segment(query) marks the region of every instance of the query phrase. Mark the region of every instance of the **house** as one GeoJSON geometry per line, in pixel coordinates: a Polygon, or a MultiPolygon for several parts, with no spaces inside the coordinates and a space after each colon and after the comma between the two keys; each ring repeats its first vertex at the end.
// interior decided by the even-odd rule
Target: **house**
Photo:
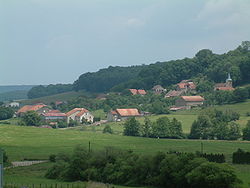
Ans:
{"type": "Polygon", "coordinates": [[[203,97],[199,96],[182,96],[175,101],[175,106],[178,107],[182,107],[186,109],[190,109],[190,108],[195,106],[199,106],[203,105],[203,104],[205,100],[203,97]]]}
{"type": "Polygon", "coordinates": [[[181,82],[177,84],[177,91],[184,91],[185,93],[188,92],[194,92],[196,91],[196,87],[195,83],[190,80],[182,80],[181,82]]]}
{"type": "Polygon", "coordinates": [[[216,91],[217,90],[229,91],[233,91],[234,89],[232,85],[232,80],[229,72],[228,77],[229,78],[227,78],[225,83],[219,83],[215,84],[214,90],[216,91]]]}
{"type": "Polygon", "coordinates": [[[119,121],[124,120],[131,117],[136,117],[143,116],[139,113],[138,109],[134,108],[130,108],[132,109],[117,109],[113,111],[111,111],[108,115],[108,121],[119,121]]]}
{"type": "Polygon", "coordinates": [[[43,113],[45,113],[49,111],[50,111],[50,110],[47,105],[40,103],[41,104],[30,105],[26,105],[21,108],[17,111],[17,116],[19,116],[19,117],[23,115],[25,113],[29,111],[34,111],[38,113],[39,115],[43,113]]]}
{"type": "Polygon", "coordinates": [[[72,120],[77,121],[77,122],[82,123],[84,121],[85,121],[93,123],[94,119],[94,117],[87,109],[83,108],[75,108],[70,111],[66,113],[67,119],[67,123],[69,123],[71,119],[72,120]]]}
{"type": "Polygon", "coordinates": [[[142,96],[147,94],[145,90],[141,89],[136,90],[138,89],[129,89],[130,93],[133,95],[142,95],[142,96]]]}
{"type": "Polygon", "coordinates": [[[67,118],[66,114],[61,112],[57,110],[52,110],[46,113],[42,113],[41,115],[42,117],[45,121],[50,121],[65,120],[65,122],[67,118]]]}
{"type": "Polygon", "coordinates": [[[6,103],[5,106],[5,107],[9,107],[18,108],[20,105],[20,103],[18,102],[13,101],[13,102],[6,103]]]}
{"type": "Polygon", "coordinates": [[[185,92],[183,91],[170,90],[165,96],[165,98],[175,97],[180,96],[185,92]]]}
{"type": "Polygon", "coordinates": [[[160,94],[166,91],[166,89],[164,89],[161,85],[157,85],[153,87],[152,90],[153,90],[155,94],[160,94]]]}

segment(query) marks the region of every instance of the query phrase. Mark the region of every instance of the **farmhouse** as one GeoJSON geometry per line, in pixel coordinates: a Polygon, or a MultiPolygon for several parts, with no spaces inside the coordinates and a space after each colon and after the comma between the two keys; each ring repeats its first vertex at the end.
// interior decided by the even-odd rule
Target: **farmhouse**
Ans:
{"type": "Polygon", "coordinates": [[[130,117],[136,117],[143,116],[139,113],[138,109],[134,108],[130,108],[132,109],[117,109],[113,111],[111,111],[108,115],[108,121],[112,122],[113,121],[119,121],[124,120],[130,117]]]}
{"type": "Polygon", "coordinates": [[[186,109],[190,109],[190,108],[195,106],[199,106],[203,105],[203,104],[205,100],[203,97],[199,96],[182,96],[175,101],[175,106],[177,107],[181,107],[186,109]]]}
{"type": "Polygon", "coordinates": [[[190,80],[182,80],[181,82],[177,84],[177,91],[184,91],[185,93],[188,92],[192,92],[196,91],[196,85],[190,80]]]}
{"type": "Polygon", "coordinates": [[[142,95],[142,96],[147,94],[145,90],[141,89],[136,90],[138,89],[129,89],[130,93],[133,95],[142,95]]]}
{"type": "Polygon", "coordinates": [[[7,103],[6,102],[5,107],[9,107],[18,108],[20,106],[19,102],[14,101],[12,102],[7,103]]]}
{"type": "Polygon", "coordinates": [[[160,85],[156,85],[151,89],[153,90],[155,94],[160,94],[166,91],[166,89],[165,89],[160,85]]]}
{"type": "Polygon", "coordinates": [[[45,113],[49,111],[50,110],[47,105],[40,103],[42,104],[30,105],[26,105],[21,108],[17,111],[17,116],[21,116],[25,113],[29,111],[34,111],[38,113],[39,114],[45,113]]]}
{"type": "Polygon", "coordinates": [[[229,91],[233,91],[234,89],[232,85],[232,80],[229,72],[228,77],[229,78],[227,78],[225,83],[219,83],[215,84],[214,90],[218,90],[229,91]]]}
{"type": "Polygon", "coordinates": [[[69,123],[71,119],[72,120],[77,121],[77,122],[82,123],[84,121],[91,122],[91,124],[94,120],[94,117],[87,109],[83,108],[75,108],[70,111],[66,113],[67,119],[67,123],[69,123]]]}
{"type": "Polygon", "coordinates": [[[65,120],[65,122],[67,118],[66,114],[61,112],[57,110],[52,110],[46,113],[41,114],[42,118],[46,121],[51,121],[55,120],[53,121],[60,120],[65,120]]]}

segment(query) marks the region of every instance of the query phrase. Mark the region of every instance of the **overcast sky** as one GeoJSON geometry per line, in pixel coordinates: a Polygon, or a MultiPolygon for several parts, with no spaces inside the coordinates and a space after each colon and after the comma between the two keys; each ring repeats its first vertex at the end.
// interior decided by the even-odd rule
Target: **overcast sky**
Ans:
{"type": "Polygon", "coordinates": [[[243,40],[250,40],[250,0],[0,0],[0,85],[19,84],[39,84],[62,83],[72,83],[82,73],[93,71],[110,66],[122,66],[146,64],[162,61],[192,57],[201,49],[210,49],[216,53],[224,53],[237,47],[243,40]]]}

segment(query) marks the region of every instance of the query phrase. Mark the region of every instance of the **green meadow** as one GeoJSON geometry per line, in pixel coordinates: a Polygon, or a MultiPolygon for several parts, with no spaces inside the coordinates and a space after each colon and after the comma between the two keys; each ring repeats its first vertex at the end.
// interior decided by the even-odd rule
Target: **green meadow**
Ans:
{"type": "MultiPolygon", "coordinates": [[[[238,141],[198,140],[192,140],[184,139],[180,140],[174,139],[163,139],[134,137],[122,136],[123,128],[123,122],[113,123],[110,124],[115,134],[103,134],[102,131],[105,125],[97,126],[82,126],[70,129],[52,129],[32,127],[28,127],[13,125],[5,125],[0,123],[0,146],[7,151],[10,161],[18,161],[26,159],[48,159],[49,155],[64,152],[71,153],[76,145],[82,145],[87,147],[90,141],[91,150],[100,150],[106,147],[112,147],[127,150],[132,150],[137,153],[149,155],[161,151],[166,152],[170,150],[190,152],[200,151],[202,142],[204,147],[204,152],[211,153],[225,153],[227,162],[231,163],[231,157],[233,152],[240,148],[244,150],[250,151],[250,142],[246,141],[238,141]]],[[[27,183],[66,183],[55,180],[50,180],[43,178],[47,168],[53,164],[49,163],[46,163],[27,167],[20,167],[6,170],[5,175],[6,182],[27,183]]],[[[166,115],[150,116],[149,118],[153,121],[160,117],[165,116],[169,117],[170,119],[175,118],[182,122],[183,129],[185,133],[189,132],[192,123],[197,117],[200,110],[195,109],[190,111],[180,111],[166,115]]],[[[250,100],[246,101],[248,102],[231,105],[218,106],[218,109],[231,109],[240,113],[241,117],[238,122],[243,127],[250,118],[250,117],[246,115],[246,112],[250,111],[250,100]]],[[[244,187],[247,187],[250,182],[250,165],[233,165],[239,178],[241,178],[244,183],[244,187]]],[[[9,121],[16,125],[16,119],[9,121]]],[[[144,118],[137,119],[143,124],[144,118]]],[[[99,111],[98,113],[103,114],[99,111]]]]}

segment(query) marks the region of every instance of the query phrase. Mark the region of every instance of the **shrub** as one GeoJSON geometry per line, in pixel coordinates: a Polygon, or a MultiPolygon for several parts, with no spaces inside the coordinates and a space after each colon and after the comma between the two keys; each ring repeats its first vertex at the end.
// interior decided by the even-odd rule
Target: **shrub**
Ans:
{"type": "Polygon", "coordinates": [[[113,131],[109,124],[105,125],[105,126],[103,130],[103,133],[108,133],[113,134],[113,131]]]}

